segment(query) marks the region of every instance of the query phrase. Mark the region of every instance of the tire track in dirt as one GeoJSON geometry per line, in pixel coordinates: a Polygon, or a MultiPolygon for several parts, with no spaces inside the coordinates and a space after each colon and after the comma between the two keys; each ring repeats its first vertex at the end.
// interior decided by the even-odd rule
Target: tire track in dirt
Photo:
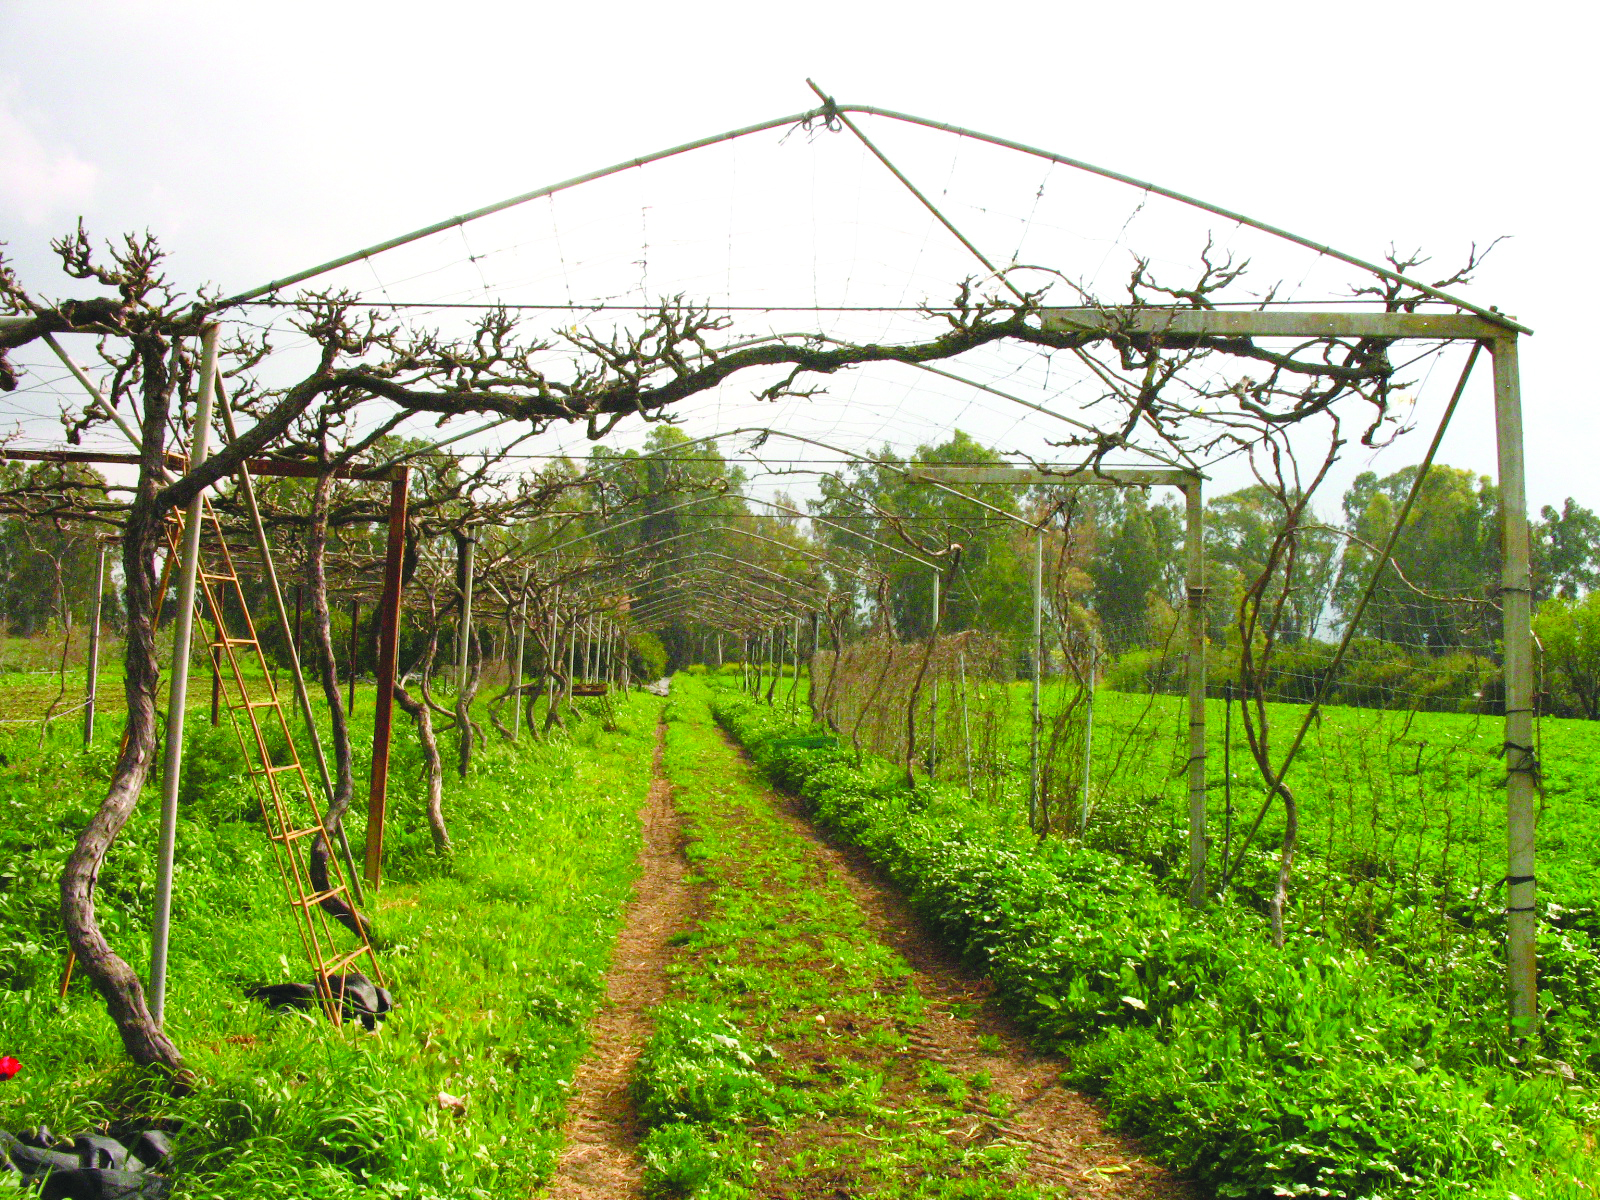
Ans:
{"type": "MultiPolygon", "coordinates": [[[[1136,1141],[1107,1129],[1102,1115],[1087,1097],[1062,1085],[1059,1077],[1069,1064],[1062,1057],[1036,1052],[1023,1032],[1001,1011],[990,982],[967,969],[949,948],[925,931],[917,915],[860,849],[833,841],[807,817],[798,799],[768,788],[774,809],[806,842],[819,868],[843,882],[862,911],[872,934],[899,954],[914,971],[914,984],[928,1002],[927,1017],[908,1037],[913,1051],[964,1078],[985,1071],[996,1089],[1011,1098],[1011,1110],[1000,1120],[976,1100],[967,1104],[974,1125],[998,1126],[1007,1141],[1028,1151],[1027,1182],[1071,1191],[1075,1195],[1134,1200],[1193,1200],[1194,1187],[1144,1157],[1136,1141]]],[[[736,754],[755,772],[746,752],[724,731],[718,730],[736,754]]]]}
{"type": "Polygon", "coordinates": [[[634,1152],[644,1133],[629,1097],[629,1075],[651,1031],[650,1010],[665,999],[671,936],[692,924],[696,905],[693,889],[683,881],[687,870],[680,817],[672,805],[671,787],[662,771],[666,725],[658,725],[650,789],[641,813],[643,843],[639,856],[640,871],[606,981],[606,996],[590,1026],[590,1048],[575,1073],[563,1132],[566,1145],[555,1172],[541,1195],[549,1200],[619,1200],[641,1194],[641,1167],[634,1152]]]}

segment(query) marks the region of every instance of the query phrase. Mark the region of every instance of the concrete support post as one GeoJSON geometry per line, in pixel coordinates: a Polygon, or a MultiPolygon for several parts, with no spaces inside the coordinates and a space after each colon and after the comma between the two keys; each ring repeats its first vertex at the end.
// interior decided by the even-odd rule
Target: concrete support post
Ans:
{"type": "Polygon", "coordinates": [[[1536,1035],[1539,1023],[1537,986],[1535,836],[1539,784],[1533,725],[1534,687],[1531,605],[1530,539],[1527,515],[1524,452],[1517,341],[1513,333],[1496,339],[1493,346],[1495,408],[1503,553],[1501,586],[1504,688],[1505,693],[1504,750],[1507,768],[1507,983],[1509,1028],[1516,1039],[1536,1035]]]}
{"type": "MultiPolygon", "coordinates": [[[[152,941],[149,996],[151,1014],[158,1028],[163,1021],[166,986],[179,786],[184,740],[184,729],[204,496],[200,491],[190,503],[185,514],[174,626],[173,654],[169,688],[169,704],[164,746],[163,789],[159,838],[155,905],[152,917],[152,941]]],[[[202,331],[198,389],[188,468],[192,470],[206,460],[216,381],[219,326],[211,324],[202,331]]]]}
{"type": "Polygon", "coordinates": [[[1184,487],[1186,502],[1186,617],[1188,641],[1187,668],[1189,732],[1188,769],[1189,903],[1198,908],[1207,904],[1207,847],[1205,601],[1202,486],[1198,478],[1184,487]]]}

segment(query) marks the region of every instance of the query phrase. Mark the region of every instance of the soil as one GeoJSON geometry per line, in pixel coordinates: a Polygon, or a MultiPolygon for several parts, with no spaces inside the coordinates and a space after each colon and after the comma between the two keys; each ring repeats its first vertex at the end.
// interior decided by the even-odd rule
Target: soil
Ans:
{"type": "MultiPolygon", "coordinates": [[[[965,1078],[984,1071],[1012,1103],[1007,1117],[997,1120],[983,1103],[968,1101],[973,1129],[953,1133],[964,1140],[996,1137],[1027,1152],[1026,1181],[1034,1186],[1120,1200],[1188,1200],[1196,1194],[1192,1186],[1146,1158],[1135,1140],[1107,1131],[1104,1116],[1087,1096],[1061,1085],[1060,1076],[1069,1064],[1062,1057],[1035,1052],[1024,1033],[1000,1010],[989,981],[971,972],[939,941],[924,931],[915,913],[858,849],[830,841],[805,815],[797,799],[771,791],[774,808],[807,842],[821,872],[840,878],[859,905],[874,935],[901,955],[914,972],[912,983],[927,1001],[927,1018],[909,1033],[914,1054],[965,1078]]],[[[799,1127],[762,1136],[765,1157],[781,1159],[827,1131],[799,1127]]],[[[782,1194],[842,1198],[858,1195],[845,1180],[814,1180],[824,1190],[782,1194]]]]}
{"type": "Polygon", "coordinates": [[[692,924],[695,914],[694,890],[683,881],[687,872],[681,821],[671,802],[671,789],[661,770],[665,725],[658,726],[652,783],[641,813],[643,832],[639,875],[607,979],[606,998],[590,1026],[590,1049],[575,1073],[564,1134],[566,1148],[544,1194],[550,1200],[616,1200],[641,1194],[641,1172],[635,1150],[645,1131],[637,1121],[628,1091],[632,1068],[651,1032],[650,1010],[665,1000],[671,936],[692,924]]]}

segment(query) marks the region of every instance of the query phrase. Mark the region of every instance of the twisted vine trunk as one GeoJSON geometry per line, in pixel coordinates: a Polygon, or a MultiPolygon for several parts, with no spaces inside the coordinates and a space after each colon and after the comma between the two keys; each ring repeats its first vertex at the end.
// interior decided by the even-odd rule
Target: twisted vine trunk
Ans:
{"type": "Polygon", "coordinates": [[[414,721],[424,759],[427,787],[426,813],[435,849],[439,854],[449,854],[453,849],[442,809],[442,797],[444,769],[428,706],[413,697],[398,679],[394,685],[394,700],[414,721]]]}
{"type": "MultiPolygon", "coordinates": [[[[338,685],[335,651],[327,589],[326,560],[328,533],[328,514],[333,484],[332,475],[318,476],[313,492],[307,543],[307,582],[311,596],[312,636],[315,644],[318,676],[329,712],[334,771],[333,786],[323,821],[323,832],[317,836],[309,856],[309,869],[316,891],[326,891],[330,885],[328,861],[332,851],[332,839],[336,838],[353,797],[353,764],[348,721],[338,685]]],[[[324,910],[352,932],[364,937],[371,931],[366,919],[354,910],[343,896],[328,896],[319,903],[324,910]]]]}
{"type": "Polygon", "coordinates": [[[155,556],[161,540],[163,512],[157,504],[169,375],[164,345],[147,341],[139,347],[146,397],[141,468],[122,539],[127,625],[125,648],[126,737],[104,800],[79,837],[65,865],[60,885],[62,920],[76,960],[104,1000],[128,1055],[139,1065],[160,1067],[177,1074],[185,1070],[176,1044],[156,1025],[137,974],[110,946],[96,919],[95,888],[109,848],[126,824],[150,774],[156,747],[156,697],[159,680],[153,616],[157,591],[155,556]]]}
{"type": "Polygon", "coordinates": [[[1288,787],[1280,782],[1278,792],[1284,803],[1285,813],[1285,829],[1280,847],[1279,866],[1274,893],[1269,905],[1269,915],[1272,941],[1275,947],[1282,949],[1285,943],[1284,914],[1287,902],[1289,885],[1298,840],[1298,806],[1296,798],[1288,787]]]}

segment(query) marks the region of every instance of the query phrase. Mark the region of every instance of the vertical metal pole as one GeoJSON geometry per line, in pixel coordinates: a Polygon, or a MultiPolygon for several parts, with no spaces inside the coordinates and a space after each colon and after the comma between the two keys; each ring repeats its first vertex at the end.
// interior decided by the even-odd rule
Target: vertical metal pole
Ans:
{"type": "Polygon", "coordinates": [[[515,673],[513,681],[513,740],[517,739],[520,733],[521,714],[523,705],[520,690],[524,676],[526,631],[527,633],[526,600],[529,571],[525,569],[519,599],[515,661],[515,673]]]}
{"type": "MultiPolygon", "coordinates": [[[[935,664],[931,693],[930,717],[927,762],[927,773],[931,781],[936,777],[939,698],[938,668],[935,664]]],[[[933,640],[932,653],[937,656],[937,643],[940,627],[940,571],[935,567],[932,582],[932,622],[929,636],[933,640]]]]}
{"type": "Polygon", "coordinates": [[[574,609],[567,628],[567,682],[565,690],[565,702],[570,712],[572,707],[574,679],[577,668],[577,617],[574,609]]]}
{"type": "Polygon", "coordinates": [[[1511,333],[1494,341],[1494,385],[1503,558],[1501,592],[1503,629],[1505,710],[1504,749],[1507,768],[1507,982],[1509,1026],[1514,1038],[1528,1038],[1538,1032],[1539,1016],[1537,989],[1535,835],[1538,800],[1538,766],[1533,730],[1533,678],[1530,555],[1517,337],[1511,333]]]}
{"type": "MultiPolygon", "coordinates": [[[[464,551],[464,584],[461,613],[458,625],[458,652],[456,690],[458,704],[465,694],[468,681],[470,650],[476,540],[467,538],[464,551]]],[[[470,730],[464,735],[471,737],[470,730]]]]}
{"type": "Polygon", "coordinates": [[[810,709],[812,722],[817,723],[823,719],[823,715],[819,710],[818,697],[816,689],[817,673],[817,660],[820,649],[820,631],[821,613],[814,609],[810,615],[810,635],[807,680],[807,702],[810,709]]]}
{"type": "Polygon", "coordinates": [[[550,598],[549,638],[544,667],[548,676],[547,719],[552,710],[558,711],[557,674],[557,666],[560,654],[560,635],[558,611],[559,603],[559,591],[553,589],[550,598]]]}
{"type": "Polygon", "coordinates": [[[722,631],[718,630],[716,634],[717,660],[717,667],[719,675],[723,664],[723,648],[722,631]]]}
{"type": "Polygon", "coordinates": [[[295,589],[295,613],[293,635],[293,655],[296,660],[301,660],[303,601],[303,595],[302,586],[297,583],[295,589]]]}
{"type": "Polygon", "coordinates": [[[1203,520],[1202,488],[1198,478],[1185,486],[1186,508],[1187,609],[1188,641],[1187,669],[1189,730],[1188,769],[1189,902],[1197,908],[1207,904],[1207,848],[1205,608],[1203,520]]]}
{"type": "Polygon", "coordinates": [[[349,651],[349,670],[347,716],[353,717],[355,710],[359,639],[360,600],[352,600],[349,651]]]}
{"type": "Polygon", "coordinates": [[[209,653],[211,687],[210,698],[210,724],[214,727],[219,725],[220,717],[221,677],[216,653],[209,653]]]}
{"type": "MultiPolygon", "coordinates": [[[[186,510],[175,619],[168,715],[165,734],[163,788],[158,855],[156,899],[152,920],[150,1011],[158,1028],[163,1021],[169,942],[179,784],[184,740],[184,727],[204,494],[198,491],[186,510]]],[[[202,330],[199,385],[188,466],[191,471],[205,462],[212,411],[220,327],[212,323],[202,330]]]]}
{"type": "Polygon", "coordinates": [[[965,642],[958,651],[958,663],[960,678],[963,738],[965,747],[965,769],[968,795],[972,795],[974,786],[966,673],[965,666],[965,642]]]}
{"type": "Polygon", "coordinates": [[[1098,662],[1096,649],[1091,640],[1086,701],[1087,702],[1081,803],[1080,808],[1080,837],[1086,837],[1090,806],[1090,790],[1092,759],[1092,742],[1096,689],[1096,678],[1098,662]]]}
{"type": "Polygon", "coordinates": [[[375,894],[380,886],[395,682],[397,670],[398,640],[402,598],[402,577],[410,468],[400,467],[391,485],[383,596],[380,606],[380,630],[376,682],[372,765],[369,791],[365,870],[367,881],[375,894]]]}
{"type": "Polygon", "coordinates": [[[1042,668],[1043,564],[1043,530],[1036,531],[1033,582],[1033,616],[1031,650],[1032,670],[1029,807],[1030,828],[1039,828],[1042,804],[1040,771],[1040,756],[1042,724],[1041,701],[1042,668]]]}
{"type": "Polygon", "coordinates": [[[84,741],[85,747],[92,743],[94,732],[97,695],[97,684],[104,589],[106,544],[102,539],[97,545],[97,573],[87,655],[85,717],[84,722],[84,741]]]}

